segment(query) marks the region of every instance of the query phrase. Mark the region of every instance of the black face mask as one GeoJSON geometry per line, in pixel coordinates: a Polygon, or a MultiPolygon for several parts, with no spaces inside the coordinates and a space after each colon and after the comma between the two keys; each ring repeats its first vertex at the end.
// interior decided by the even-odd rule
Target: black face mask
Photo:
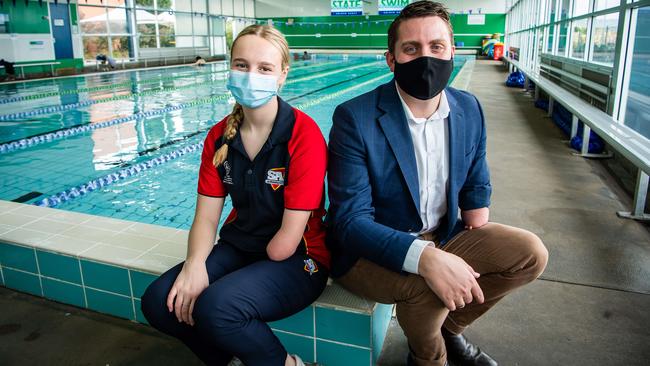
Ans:
{"type": "Polygon", "coordinates": [[[412,97],[422,100],[427,100],[432,98],[439,94],[447,85],[453,69],[453,59],[448,60],[444,60],[432,57],[423,56],[404,63],[398,63],[395,59],[394,76],[400,88],[412,97]]]}

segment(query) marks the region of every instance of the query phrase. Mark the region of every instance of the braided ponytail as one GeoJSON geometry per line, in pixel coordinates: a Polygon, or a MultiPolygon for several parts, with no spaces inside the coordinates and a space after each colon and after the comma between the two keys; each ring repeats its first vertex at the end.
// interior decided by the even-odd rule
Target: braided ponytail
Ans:
{"type": "Polygon", "coordinates": [[[235,103],[233,110],[227,120],[225,130],[223,136],[224,142],[222,146],[215,152],[213,159],[213,163],[215,167],[218,167],[226,160],[228,152],[228,144],[231,143],[236,134],[238,129],[242,122],[244,118],[243,108],[239,103],[235,103]]]}

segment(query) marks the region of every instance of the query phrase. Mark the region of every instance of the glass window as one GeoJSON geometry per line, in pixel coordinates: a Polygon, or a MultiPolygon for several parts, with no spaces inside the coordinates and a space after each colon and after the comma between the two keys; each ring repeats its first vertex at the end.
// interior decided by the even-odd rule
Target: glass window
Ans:
{"type": "Polygon", "coordinates": [[[84,59],[89,59],[94,60],[97,54],[101,53],[107,56],[108,52],[108,37],[102,36],[86,36],[82,38],[84,50],[84,59]]]}
{"type": "Polygon", "coordinates": [[[563,56],[566,52],[568,28],[568,22],[562,22],[564,23],[560,23],[559,30],[559,36],[558,41],[557,54],[563,56]]]}
{"type": "Polygon", "coordinates": [[[624,120],[624,124],[650,139],[650,64],[650,42],[646,41],[650,38],[650,7],[638,8],[636,31],[634,39],[634,47],[629,78],[629,85],[625,115],[624,120]]]}
{"type": "Polygon", "coordinates": [[[158,26],[160,35],[175,35],[176,15],[165,11],[162,12],[157,12],[158,26]]]}
{"type": "Polygon", "coordinates": [[[589,10],[589,4],[591,0],[572,0],[574,1],[573,12],[572,17],[574,17],[586,14],[589,10]]]}
{"type": "Polygon", "coordinates": [[[111,37],[111,39],[113,58],[117,59],[124,58],[128,59],[130,56],[130,38],[132,37],[126,36],[120,37],[111,37]]]}
{"type": "Polygon", "coordinates": [[[615,6],[619,6],[620,0],[595,0],[595,3],[594,10],[597,11],[610,8],[615,6]]]}
{"type": "Polygon", "coordinates": [[[551,25],[549,28],[549,33],[547,49],[549,53],[552,53],[553,51],[553,44],[555,28],[555,25],[551,25]]]}
{"type": "Polygon", "coordinates": [[[155,14],[151,11],[143,10],[136,10],[136,15],[137,33],[145,35],[155,35],[156,31],[156,18],[155,14]]]}
{"type": "Polygon", "coordinates": [[[135,0],[135,6],[139,8],[153,8],[154,6],[154,0],[135,0]]]}
{"type": "Polygon", "coordinates": [[[203,37],[199,36],[201,37],[194,37],[194,47],[208,47],[208,37],[203,37]]]}
{"type": "Polygon", "coordinates": [[[161,33],[160,38],[160,47],[176,47],[175,35],[162,35],[161,33]]]}
{"type": "MultiPolygon", "coordinates": [[[[205,0],[193,0],[192,3],[192,9],[194,12],[207,13],[206,2],[205,0]]],[[[214,8],[218,6],[217,4],[213,4],[212,7],[214,8]]],[[[213,12],[215,11],[214,10],[213,8],[213,12]]]]}
{"type": "MultiPolygon", "coordinates": [[[[191,1],[187,0],[177,1],[175,8],[176,11],[191,12],[192,12],[192,6],[194,5],[191,1]]],[[[197,11],[196,8],[194,11],[197,11]]]]}
{"type": "Polygon", "coordinates": [[[568,18],[569,14],[569,12],[570,0],[561,0],[560,14],[560,18],[557,20],[563,20],[568,18]]]}
{"type": "Polygon", "coordinates": [[[587,25],[588,19],[583,19],[572,22],[571,49],[571,53],[570,57],[578,59],[584,59],[586,46],[587,29],[587,25]]]}
{"type": "Polygon", "coordinates": [[[190,14],[182,13],[176,13],[175,23],[176,27],[176,35],[192,35],[192,17],[190,14]]]}
{"type": "Polygon", "coordinates": [[[592,39],[593,46],[592,61],[613,65],[615,54],[618,21],[619,15],[618,13],[613,13],[594,18],[592,28],[592,39]]]}
{"type": "Polygon", "coordinates": [[[549,20],[551,23],[557,20],[555,18],[556,10],[556,4],[557,6],[556,0],[552,0],[551,2],[550,11],[550,20],[549,20]]]}
{"type": "Polygon", "coordinates": [[[191,36],[177,36],[176,38],[176,42],[175,46],[178,47],[193,47],[193,37],[191,36]]]}
{"type": "Polygon", "coordinates": [[[155,48],[157,47],[155,34],[154,36],[139,36],[139,43],[138,43],[140,48],[155,48]]]}
{"type": "Polygon", "coordinates": [[[128,29],[127,20],[127,10],[123,8],[109,8],[107,13],[108,17],[109,28],[111,33],[129,33],[128,29]]]}
{"type": "Polygon", "coordinates": [[[157,0],[157,9],[174,9],[174,0],[157,0]]]}
{"type": "Polygon", "coordinates": [[[102,7],[82,6],[78,6],[79,18],[79,23],[82,33],[91,34],[106,33],[108,28],[107,27],[107,21],[106,8],[102,7]]]}
{"type": "Polygon", "coordinates": [[[194,16],[193,19],[194,35],[208,35],[208,23],[207,25],[208,18],[205,16],[194,16]]]}

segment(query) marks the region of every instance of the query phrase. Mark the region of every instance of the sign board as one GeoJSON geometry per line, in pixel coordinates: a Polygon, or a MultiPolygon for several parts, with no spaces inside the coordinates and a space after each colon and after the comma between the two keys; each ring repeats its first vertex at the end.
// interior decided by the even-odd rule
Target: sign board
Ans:
{"type": "Polygon", "coordinates": [[[409,4],[411,0],[379,0],[378,7],[378,15],[386,15],[399,14],[403,8],[409,4]]]}
{"type": "Polygon", "coordinates": [[[484,25],[485,23],[485,14],[468,14],[467,23],[469,25],[484,25]]]}
{"type": "Polygon", "coordinates": [[[363,0],[331,0],[331,15],[363,15],[363,0]]]}
{"type": "Polygon", "coordinates": [[[54,26],[64,26],[64,20],[62,19],[55,19],[53,20],[54,26]]]}

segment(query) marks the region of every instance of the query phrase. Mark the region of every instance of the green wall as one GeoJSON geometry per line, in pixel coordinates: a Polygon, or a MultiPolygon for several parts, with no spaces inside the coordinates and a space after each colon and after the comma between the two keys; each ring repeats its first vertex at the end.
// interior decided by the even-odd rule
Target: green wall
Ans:
{"type": "Polygon", "coordinates": [[[14,7],[12,0],[5,0],[2,7],[0,7],[0,13],[9,14],[8,33],[29,33],[33,34],[38,33],[50,33],[49,20],[41,18],[48,15],[48,6],[47,2],[43,2],[41,7],[37,1],[31,1],[26,6],[25,1],[17,0],[14,7]]]}
{"type": "MultiPolygon", "coordinates": [[[[272,18],[276,27],[285,34],[292,48],[316,48],[325,49],[329,48],[344,49],[387,49],[387,32],[390,22],[396,16],[388,15],[376,15],[374,16],[348,16],[309,17],[293,17],[293,25],[286,24],[288,18],[272,18]],[[349,33],[357,33],[357,37],[350,37],[349,33]],[[319,32],[322,37],[315,37],[319,32]]],[[[482,36],[505,32],[505,14],[485,14],[485,25],[467,25],[467,14],[458,14],[451,17],[456,42],[464,42],[464,47],[480,47],[482,36]]]]}

